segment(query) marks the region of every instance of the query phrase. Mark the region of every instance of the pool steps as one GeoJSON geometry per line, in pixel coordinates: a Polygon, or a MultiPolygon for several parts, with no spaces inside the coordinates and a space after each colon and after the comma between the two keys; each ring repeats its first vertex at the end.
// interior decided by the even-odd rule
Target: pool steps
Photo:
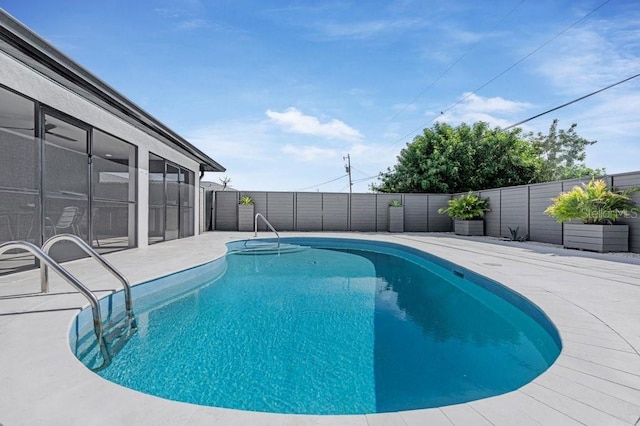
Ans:
{"type": "Polygon", "coordinates": [[[103,339],[108,349],[110,359],[108,363],[104,362],[104,358],[101,352],[97,341],[93,333],[87,332],[76,342],[76,354],[92,371],[99,371],[107,367],[113,359],[136,332],[136,328],[132,328],[125,313],[121,313],[103,323],[103,339]]]}
{"type": "Polygon", "coordinates": [[[280,254],[295,253],[309,249],[310,247],[293,244],[262,242],[257,242],[250,244],[250,241],[246,241],[241,244],[228,244],[229,254],[249,255],[250,254],[257,255],[280,254]]]}
{"type": "Polygon", "coordinates": [[[89,345],[90,350],[95,350],[94,360],[101,359],[101,364],[92,370],[98,370],[106,367],[110,364],[113,357],[124,345],[128,339],[137,330],[137,324],[133,311],[129,281],[120,272],[83,240],[76,235],[68,234],[56,234],[43,243],[42,248],[26,241],[10,241],[0,245],[0,254],[10,250],[20,250],[28,252],[40,260],[41,293],[49,293],[49,283],[48,274],[49,268],[54,271],[84,296],[90,304],[93,318],[93,343],[89,345]],[[67,241],[73,243],[88,255],[94,259],[120,281],[123,287],[125,303],[125,310],[117,318],[103,323],[99,299],[94,292],[87,287],[49,255],[51,247],[61,241],[67,241]]]}

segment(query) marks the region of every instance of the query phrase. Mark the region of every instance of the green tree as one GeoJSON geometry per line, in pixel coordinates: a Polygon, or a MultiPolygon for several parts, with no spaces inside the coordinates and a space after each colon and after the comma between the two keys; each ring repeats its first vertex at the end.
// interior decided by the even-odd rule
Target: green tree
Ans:
{"type": "Polygon", "coordinates": [[[465,192],[482,189],[533,183],[538,175],[541,164],[540,158],[534,148],[521,134],[521,129],[503,131],[498,128],[490,129],[487,123],[480,122],[470,126],[464,123],[454,128],[444,123],[436,123],[432,128],[426,129],[402,150],[393,169],[388,169],[386,173],[381,173],[379,185],[372,185],[373,191],[388,192],[419,192],[448,193],[465,192]]]}
{"type": "Polygon", "coordinates": [[[546,136],[540,132],[535,136],[529,134],[530,142],[540,157],[542,162],[538,178],[539,183],[558,180],[600,175],[605,173],[605,169],[591,169],[584,164],[586,156],[585,148],[594,144],[598,141],[590,141],[579,136],[576,132],[577,123],[572,124],[568,130],[558,130],[558,119],[554,119],[546,136]]]}

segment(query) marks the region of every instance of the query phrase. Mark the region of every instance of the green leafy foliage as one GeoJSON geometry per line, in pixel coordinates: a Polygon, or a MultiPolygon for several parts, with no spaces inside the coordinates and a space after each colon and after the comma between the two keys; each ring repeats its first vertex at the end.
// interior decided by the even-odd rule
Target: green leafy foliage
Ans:
{"type": "Polygon", "coordinates": [[[402,207],[402,205],[401,201],[397,199],[394,199],[390,201],[389,204],[390,207],[402,207]]]}
{"type": "Polygon", "coordinates": [[[241,197],[239,203],[241,205],[252,205],[254,204],[254,200],[249,196],[245,195],[241,197]]]}
{"type": "Polygon", "coordinates": [[[379,176],[379,184],[373,184],[370,189],[380,192],[410,192],[453,193],[542,182],[604,174],[604,169],[591,169],[584,164],[586,147],[595,143],[577,135],[575,123],[567,130],[558,129],[558,120],[554,120],[547,134],[522,134],[521,128],[505,131],[498,128],[490,129],[486,123],[480,122],[470,126],[464,123],[456,127],[437,122],[432,128],[426,129],[402,150],[397,158],[397,164],[379,176]]]}
{"type": "Polygon", "coordinates": [[[511,237],[511,241],[515,241],[522,242],[527,241],[529,238],[529,234],[527,234],[523,236],[519,234],[519,230],[520,228],[518,226],[514,228],[508,227],[511,237]]]}
{"type": "Polygon", "coordinates": [[[593,179],[588,183],[581,186],[574,186],[571,191],[562,193],[553,199],[553,203],[544,211],[561,223],[570,220],[579,220],[586,224],[610,224],[622,217],[628,217],[640,213],[640,209],[631,198],[633,193],[640,191],[640,188],[632,188],[624,190],[618,190],[609,188],[603,179],[593,179]]]}
{"type": "Polygon", "coordinates": [[[480,122],[470,126],[464,123],[454,128],[447,124],[437,123],[431,128],[426,129],[402,150],[393,169],[381,174],[379,185],[372,185],[373,191],[386,192],[407,192],[456,193],[489,188],[526,184],[535,182],[541,165],[541,161],[535,149],[521,135],[521,130],[502,131],[498,128],[492,129],[485,123],[480,122]]]}
{"type": "Polygon", "coordinates": [[[546,136],[539,132],[536,136],[528,135],[530,142],[542,160],[541,167],[539,171],[538,181],[542,182],[601,175],[605,174],[605,169],[591,169],[584,164],[586,157],[585,147],[597,143],[579,136],[576,132],[577,123],[572,124],[568,130],[558,130],[558,120],[554,119],[546,136]]]}
{"type": "Polygon", "coordinates": [[[448,201],[448,206],[439,209],[437,213],[449,215],[451,218],[465,220],[482,219],[486,211],[489,211],[489,204],[487,199],[482,199],[472,192],[470,192],[457,198],[452,199],[448,201]]]}

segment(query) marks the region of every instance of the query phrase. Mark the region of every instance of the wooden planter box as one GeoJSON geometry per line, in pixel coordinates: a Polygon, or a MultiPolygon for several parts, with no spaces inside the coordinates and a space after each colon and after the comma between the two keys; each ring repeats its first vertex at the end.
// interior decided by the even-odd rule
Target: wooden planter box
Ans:
{"type": "Polygon", "coordinates": [[[254,231],[254,205],[238,205],[238,231],[254,231]]]}
{"type": "Polygon", "coordinates": [[[460,220],[456,219],[454,223],[454,233],[458,235],[473,236],[484,236],[484,219],[474,220],[460,220]]]}
{"type": "Polygon", "coordinates": [[[389,206],[389,215],[388,232],[404,232],[404,209],[402,206],[398,207],[393,207],[389,206]]]}
{"type": "Polygon", "coordinates": [[[628,225],[607,225],[577,224],[565,223],[563,227],[563,247],[600,252],[628,252],[629,230],[628,225]]]}

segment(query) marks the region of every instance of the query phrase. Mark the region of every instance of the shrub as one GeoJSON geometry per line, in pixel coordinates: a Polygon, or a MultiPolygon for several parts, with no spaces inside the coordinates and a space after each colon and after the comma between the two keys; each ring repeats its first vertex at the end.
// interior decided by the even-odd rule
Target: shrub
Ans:
{"type": "Polygon", "coordinates": [[[390,201],[389,204],[390,207],[402,207],[402,205],[401,201],[397,199],[394,199],[390,201]]]}
{"type": "Polygon", "coordinates": [[[240,198],[239,204],[242,205],[252,205],[254,204],[254,200],[249,196],[245,195],[240,198]]]}
{"type": "Polygon", "coordinates": [[[486,211],[489,211],[489,204],[487,199],[482,199],[470,191],[470,192],[459,197],[448,201],[448,207],[439,209],[437,213],[445,214],[454,219],[468,220],[479,219],[483,218],[486,211]]]}
{"type": "Polygon", "coordinates": [[[553,199],[553,203],[544,211],[561,223],[570,220],[579,220],[586,224],[612,224],[622,217],[631,217],[640,213],[640,209],[631,198],[632,194],[640,190],[638,187],[624,190],[618,190],[608,187],[605,181],[601,179],[593,179],[588,183],[581,186],[574,186],[571,191],[561,193],[553,199]]]}

